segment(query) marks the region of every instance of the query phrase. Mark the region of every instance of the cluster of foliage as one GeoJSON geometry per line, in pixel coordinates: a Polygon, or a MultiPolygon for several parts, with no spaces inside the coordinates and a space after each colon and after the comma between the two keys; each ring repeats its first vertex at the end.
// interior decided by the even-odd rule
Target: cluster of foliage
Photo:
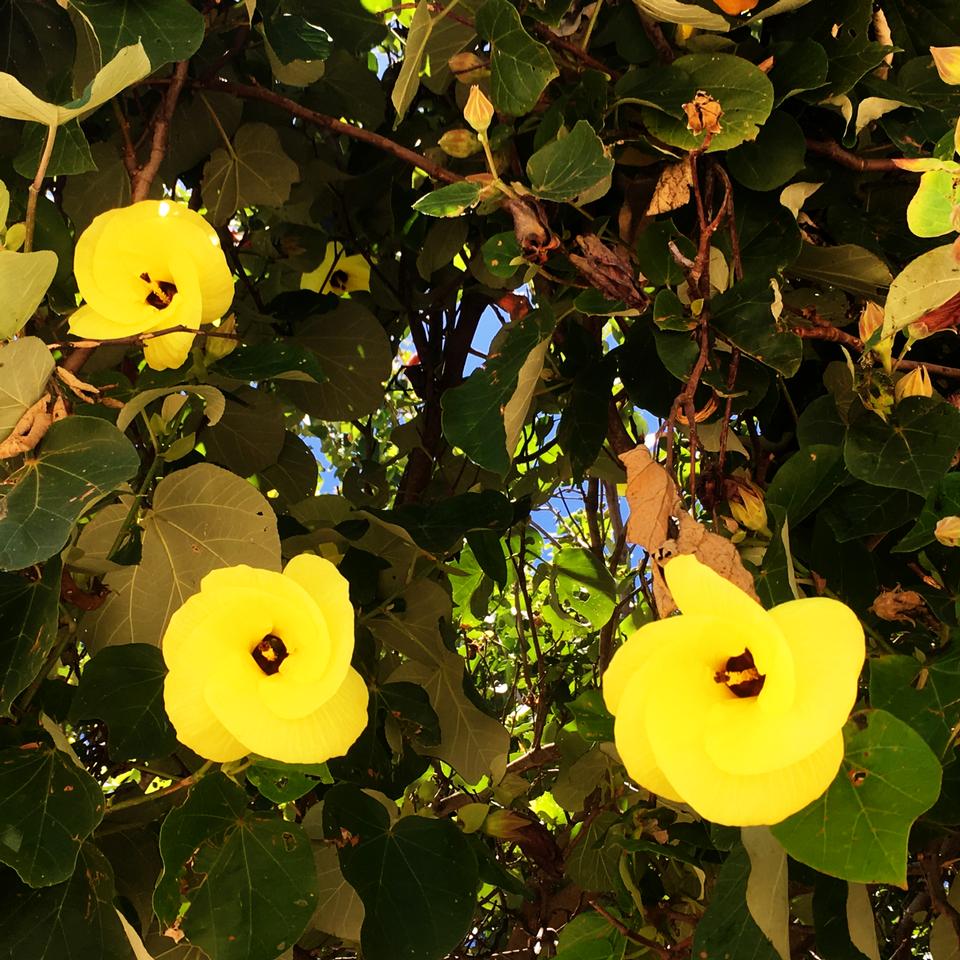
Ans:
{"type": "Polygon", "coordinates": [[[960,656],[952,647],[960,613],[960,367],[959,8],[955,0],[409,0],[0,0],[0,688],[0,957],[189,960],[521,958],[954,958],[960,954],[960,762],[960,656]],[[660,564],[675,553],[695,555],[771,607],[804,595],[838,598],[861,619],[869,651],[839,773],[823,797],[771,828],[719,826],[637,787],[624,770],[600,681],[618,646],[637,628],[674,610],[660,564]],[[161,640],[171,617],[211,570],[239,564],[271,570],[307,551],[337,562],[356,612],[355,668],[370,690],[368,725],[344,757],[298,766],[259,757],[213,765],[179,743],[164,709],[161,640]],[[98,214],[149,198],[188,205],[214,228],[236,283],[228,315],[198,332],[181,367],[143,362],[152,333],[77,342],[67,330],[78,303],[76,242],[98,214]]]}

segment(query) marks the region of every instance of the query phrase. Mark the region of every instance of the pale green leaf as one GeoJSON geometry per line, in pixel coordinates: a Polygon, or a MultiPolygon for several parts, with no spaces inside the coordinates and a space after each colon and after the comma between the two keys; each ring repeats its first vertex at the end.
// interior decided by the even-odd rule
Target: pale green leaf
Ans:
{"type": "Polygon", "coordinates": [[[8,339],[16,335],[24,325],[33,315],[42,300],[54,278],[58,265],[58,255],[49,249],[25,253],[0,249],[0,339],[8,339]]]}
{"type": "Polygon", "coordinates": [[[279,542],[273,511],[258,491],[244,479],[210,464],[198,464],[176,472],[159,483],[153,497],[153,508],[143,520],[142,553],[140,565],[124,568],[105,577],[111,592],[105,604],[82,620],[82,635],[93,651],[117,642],[159,644],[171,614],[199,589],[201,579],[211,570],[241,563],[274,571],[280,568],[279,542]]]}
{"type": "Polygon", "coordinates": [[[746,827],[741,829],[741,838],[750,860],[750,872],[746,889],[746,905],[754,921],[774,947],[783,960],[790,960],[789,930],[790,918],[788,895],[787,855],[782,846],[772,835],[768,827],[746,827]]]}
{"type": "Polygon", "coordinates": [[[401,68],[391,95],[391,99],[396,112],[394,130],[399,126],[415,96],[419,85],[419,77],[423,64],[427,44],[431,35],[435,21],[430,12],[431,7],[430,0],[419,0],[408,31],[401,68]]]}
{"type": "Polygon", "coordinates": [[[53,371],[54,363],[50,350],[41,340],[35,337],[25,337],[0,346],[0,441],[7,438],[25,411],[42,396],[46,384],[53,371]]]}
{"type": "Polygon", "coordinates": [[[427,194],[417,200],[413,205],[413,209],[427,216],[436,217],[457,217],[478,203],[482,187],[479,183],[463,181],[442,187],[427,194]]]}
{"type": "Polygon", "coordinates": [[[420,750],[447,762],[469,783],[477,783],[484,775],[490,775],[495,783],[501,779],[505,770],[510,739],[508,731],[501,723],[479,710],[466,695],[463,688],[464,663],[455,653],[446,650],[439,652],[441,663],[433,666],[413,661],[404,664],[390,676],[390,682],[406,681],[418,684],[426,690],[440,723],[441,739],[438,745],[420,750]]]}
{"type": "Polygon", "coordinates": [[[940,306],[960,292],[960,264],[956,259],[952,243],[928,251],[913,260],[892,280],[885,305],[884,328],[885,333],[898,331],[915,322],[926,312],[940,306]]]}
{"type": "Polygon", "coordinates": [[[580,120],[566,136],[546,145],[532,155],[527,163],[527,173],[534,192],[545,199],[559,202],[571,200],[610,176],[614,166],[613,161],[605,152],[603,143],[587,121],[580,120]]]}
{"type": "Polygon", "coordinates": [[[58,126],[92,111],[124,89],[145,77],[151,70],[150,62],[140,41],[123,48],[99,71],[80,97],[63,105],[56,105],[42,100],[10,74],[0,72],[0,115],[11,119],[37,122],[49,126],[58,126]]]}
{"type": "Polygon", "coordinates": [[[311,317],[298,331],[296,343],[316,353],[325,377],[323,383],[283,380],[280,389],[305,413],[323,420],[352,420],[372,413],[381,407],[383,400],[382,385],[390,375],[392,356],[390,341],[379,321],[369,310],[356,300],[343,300],[333,311],[311,317]]]}
{"type": "Polygon", "coordinates": [[[203,173],[203,200],[212,224],[219,225],[226,223],[239,208],[247,206],[280,206],[288,200],[292,184],[300,179],[299,167],[283,150],[277,129],[262,123],[248,123],[239,128],[234,136],[231,148],[222,148],[215,150],[205,165],[203,173]]]}

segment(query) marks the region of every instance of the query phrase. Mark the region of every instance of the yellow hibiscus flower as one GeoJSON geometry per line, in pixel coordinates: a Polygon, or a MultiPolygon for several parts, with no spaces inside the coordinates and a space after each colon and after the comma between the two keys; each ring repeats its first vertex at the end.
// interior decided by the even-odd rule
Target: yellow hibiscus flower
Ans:
{"type": "Polygon", "coordinates": [[[301,280],[301,289],[322,293],[329,293],[341,296],[346,293],[370,290],[370,265],[366,258],[359,254],[346,256],[344,246],[332,240],[327,246],[323,262],[314,270],[303,274],[301,280]]]}
{"type": "MultiPolygon", "coordinates": [[[[233,279],[215,231],[200,215],[181,204],[165,201],[147,200],[99,214],[81,235],[75,249],[74,270],[80,293],[86,302],[70,318],[69,331],[77,337],[99,340],[118,339],[181,325],[194,330],[223,316],[234,296],[233,279]]],[[[157,370],[179,367],[186,360],[195,336],[192,332],[177,332],[144,341],[144,355],[148,366],[157,370]]]]}
{"type": "Polygon", "coordinates": [[[350,665],[354,644],[354,615],[347,582],[330,561],[306,553],[290,560],[282,574],[242,565],[215,570],[202,579],[201,588],[174,613],[161,643],[168,671],[163,692],[166,710],[181,742],[201,756],[222,763],[253,753],[288,763],[316,763],[345,754],[366,726],[368,691],[360,675],[350,665]]]}
{"type": "Polygon", "coordinates": [[[685,554],[666,562],[666,581],[682,614],[644,625],[616,653],[602,680],[605,702],[615,717],[615,743],[630,776],[641,786],[669,800],[685,802],[705,818],[721,824],[742,826],[776,824],[820,796],[837,774],[843,754],[842,727],[854,703],[865,653],[862,627],[853,612],[839,601],[821,597],[790,601],[766,611],[748,595],[693,557],[685,554]]]}

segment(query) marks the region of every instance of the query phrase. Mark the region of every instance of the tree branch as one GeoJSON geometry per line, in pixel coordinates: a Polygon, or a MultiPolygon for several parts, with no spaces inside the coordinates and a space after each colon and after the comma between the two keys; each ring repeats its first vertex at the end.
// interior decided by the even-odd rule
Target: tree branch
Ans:
{"type": "Polygon", "coordinates": [[[134,203],[146,199],[166,152],[168,141],[170,124],[181,92],[187,78],[188,61],[181,61],[177,63],[163,98],[153,119],[150,155],[146,163],[138,169],[132,183],[131,202],[134,203]]]}
{"type": "Polygon", "coordinates": [[[808,151],[825,157],[840,165],[857,172],[893,172],[899,169],[893,159],[885,158],[865,158],[845,149],[835,142],[806,139],[806,146],[808,151]]]}
{"type": "Polygon", "coordinates": [[[249,84],[236,83],[216,78],[206,81],[195,81],[194,86],[229,93],[242,98],[257,100],[274,105],[290,114],[336,134],[340,134],[370,145],[424,171],[435,180],[451,183],[461,182],[466,178],[430,160],[424,156],[372,131],[350,124],[310,109],[265,87],[249,84]]]}

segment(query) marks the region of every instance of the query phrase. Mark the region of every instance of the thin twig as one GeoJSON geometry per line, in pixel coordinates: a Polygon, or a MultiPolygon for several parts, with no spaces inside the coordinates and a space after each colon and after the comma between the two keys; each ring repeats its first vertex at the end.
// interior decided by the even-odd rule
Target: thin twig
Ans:
{"type": "Polygon", "coordinates": [[[25,231],[23,251],[29,253],[32,249],[36,219],[36,215],[38,199],[52,154],[57,131],[57,125],[53,124],[48,127],[47,135],[35,177],[28,189],[28,198],[24,225],[25,231]]]}
{"type": "Polygon", "coordinates": [[[343,135],[370,145],[424,171],[435,180],[451,183],[463,181],[465,177],[452,171],[405,147],[379,134],[307,108],[293,100],[258,85],[236,83],[216,78],[208,81],[194,81],[193,86],[229,93],[242,98],[257,100],[274,105],[290,114],[336,134],[343,135]]]}

